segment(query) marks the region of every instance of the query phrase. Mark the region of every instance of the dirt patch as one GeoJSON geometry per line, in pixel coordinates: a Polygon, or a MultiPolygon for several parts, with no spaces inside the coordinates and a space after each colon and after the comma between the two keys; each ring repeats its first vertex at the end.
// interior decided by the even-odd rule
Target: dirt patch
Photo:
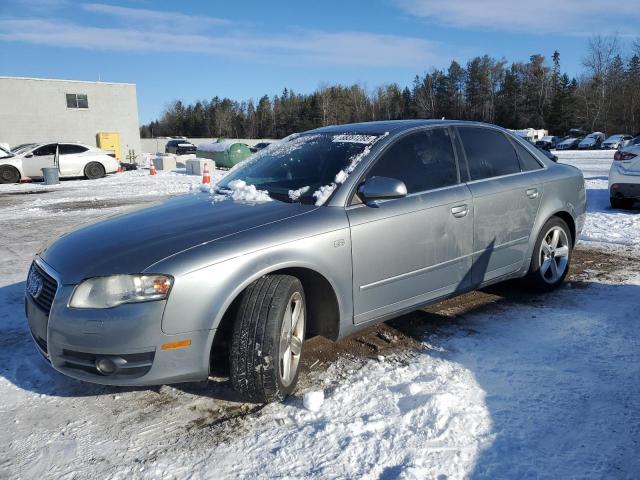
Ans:
{"type": "MultiPolygon", "coordinates": [[[[302,363],[301,382],[311,372],[325,369],[339,358],[345,356],[372,359],[397,353],[402,351],[423,349],[422,340],[444,326],[455,324],[459,318],[467,313],[490,309],[499,306],[503,307],[513,304],[544,304],[545,294],[531,293],[521,282],[511,281],[449,299],[371,327],[337,342],[332,342],[321,337],[312,338],[305,343],[305,351],[302,363]]],[[[565,284],[562,288],[585,288],[589,285],[584,281],[613,280],[619,276],[618,272],[640,265],[640,260],[631,254],[613,253],[585,248],[578,246],[573,253],[571,268],[565,284]]]]}

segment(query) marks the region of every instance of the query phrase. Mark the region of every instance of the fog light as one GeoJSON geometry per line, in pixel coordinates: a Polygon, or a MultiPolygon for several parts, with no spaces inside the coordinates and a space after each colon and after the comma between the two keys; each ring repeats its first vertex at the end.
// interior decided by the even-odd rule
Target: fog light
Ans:
{"type": "Polygon", "coordinates": [[[117,366],[111,359],[107,358],[102,358],[97,360],[96,361],[96,368],[101,374],[105,375],[109,375],[113,374],[117,370],[117,366]]]}

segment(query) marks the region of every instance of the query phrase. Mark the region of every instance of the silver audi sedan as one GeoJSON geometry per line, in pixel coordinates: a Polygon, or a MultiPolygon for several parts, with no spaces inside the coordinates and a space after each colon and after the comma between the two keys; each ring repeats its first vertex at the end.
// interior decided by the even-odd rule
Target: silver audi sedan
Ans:
{"type": "Polygon", "coordinates": [[[440,300],[500,281],[522,277],[537,291],[550,291],[561,285],[568,271],[572,250],[585,218],[585,185],[580,170],[552,162],[526,142],[499,127],[473,122],[414,120],[338,125],[296,134],[266,148],[231,170],[217,185],[85,227],[63,236],[36,255],[26,282],[26,312],[35,345],[56,370],[81,380],[112,385],[151,385],[205,380],[214,371],[225,369],[238,393],[246,400],[258,402],[279,401],[295,389],[305,339],[319,334],[334,341],[365,327],[440,300]]]}

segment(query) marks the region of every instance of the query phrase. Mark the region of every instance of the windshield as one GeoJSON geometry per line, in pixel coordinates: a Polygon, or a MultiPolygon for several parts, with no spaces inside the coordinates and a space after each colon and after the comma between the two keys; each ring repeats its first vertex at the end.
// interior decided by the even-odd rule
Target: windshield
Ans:
{"type": "Polygon", "coordinates": [[[619,141],[623,139],[623,135],[612,135],[605,141],[619,141]]]}
{"type": "Polygon", "coordinates": [[[17,153],[21,153],[27,150],[36,145],[37,144],[21,144],[12,149],[12,153],[16,154],[17,153]]]}
{"type": "Polygon", "coordinates": [[[326,186],[341,183],[355,166],[370,145],[379,137],[368,135],[342,135],[309,133],[295,136],[261,150],[234,169],[218,184],[218,190],[230,189],[231,182],[240,180],[254,186],[259,190],[267,191],[270,197],[279,200],[291,202],[314,203],[314,193],[326,186]]]}

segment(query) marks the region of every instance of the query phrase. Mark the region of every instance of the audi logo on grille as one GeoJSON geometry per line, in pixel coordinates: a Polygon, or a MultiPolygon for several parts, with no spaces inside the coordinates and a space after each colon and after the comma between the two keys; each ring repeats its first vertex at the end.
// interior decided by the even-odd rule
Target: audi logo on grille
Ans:
{"type": "Polygon", "coordinates": [[[29,273],[26,284],[26,288],[29,294],[34,298],[38,297],[42,291],[43,287],[43,279],[41,275],[33,268],[32,268],[29,273]]]}

